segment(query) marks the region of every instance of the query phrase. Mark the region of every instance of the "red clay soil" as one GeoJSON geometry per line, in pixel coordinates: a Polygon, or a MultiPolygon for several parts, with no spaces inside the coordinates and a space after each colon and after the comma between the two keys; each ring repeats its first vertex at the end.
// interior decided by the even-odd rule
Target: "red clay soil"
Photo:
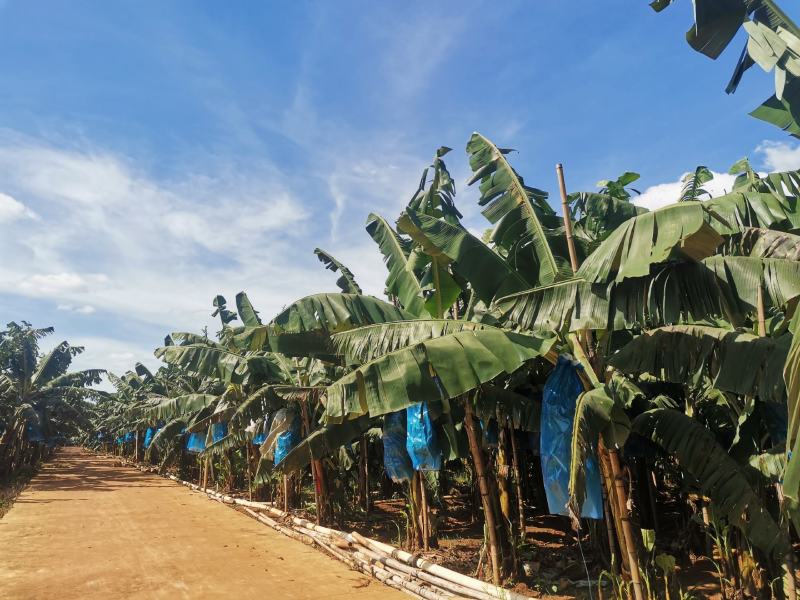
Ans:
{"type": "Polygon", "coordinates": [[[259,523],[168,480],[127,467],[116,466],[113,459],[101,458],[77,448],[66,448],[42,469],[0,522],[0,599],[172,598],[347,599],[357,600],[402,598],[407,596],[357,572],[309,547],[285,537],[259,523]]]}

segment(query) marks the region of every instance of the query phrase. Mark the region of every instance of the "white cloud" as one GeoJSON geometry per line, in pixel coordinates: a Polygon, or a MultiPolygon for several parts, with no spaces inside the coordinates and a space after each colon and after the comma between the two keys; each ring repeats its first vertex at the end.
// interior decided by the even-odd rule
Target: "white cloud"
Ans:
{"type": "Polygon", "coordinates": [[[89,305],[84,305],[78,306],[70,304],[57,304],[57,310],[76,313],[86,315],[92,314],[96,312],[96,310],[93,306],[89,305]]]}
{"type": "Polygon", "coordinates": [[[8,194],[0,193],[0,223],[10,222],[23,218],[36,218],[36,215],[23,204],[8,194]]]}
{"type": "MultiPolygon", "coordinates": [[[[759,172],[762,176],[770,172],[795,170],[800,168],[800,144],[796,145],[783,142],[765,140],[755,148],[756,159],[752,162],[753,166],[763,168],[763,172],[759,172]]],[[[634,203],[652,210],[677,201],[683,185],[681,180],[688,173],[682,173],[677,180],[648,187],[643,193],[633,199],[634,203]]],[[[736,177],[726,172],[716,172],[711,170],[715,178],[703,186],[714,198],[731,191],[736,177]]]]}
{"type": "Polygon", "coordinates": [[[765,141],[756,147],[756,152],[761,155],[763,168],[768,172],[779,171],[787,171],[800,169],[800,145],[793,145],[785,142],[765,141]]]}
{"type": "MultiPolygon", "coordinates": [[[[156,179],[120,156],[90,147],[66,148],[11,133],[0,144],[0,188],[27,198],[42,218],[12,229],[0,239],[0,251],[5,258],[0,266],[0,292],[52,298],[59,304],[87,314],[90,307],[156,324],[169,329],[198,329],[208,322],[211,298],[219,292],[231,294],[243,289],[262,300],[259,308],[269,315],[290,299],[307,293],[313,281],[297,270],[297,242],[309,233],[310,210],[286,188],[280,175],[268,165],[238,171],[223,165],[213,174],[189,173],[177,180],[156,179]]],[[[311,257],[311,247],[301,250],[311,257]]]]}
{"type": "MultiPolygon", "coordinates": [[[[129,342],[104,336],[86,336],[69,339],[71,345],[84,347],[84,352],[75,357],[70,367],[71,370],[78,370],[102,368],[115,374],[120,375],[134,368],[136,362],[140,362],[153,371],[159,367],[160,363],[153,353],[153,347],[129,342]]],[[[105,379],[99,388],[111,391],[114,387],[105,379]]]]}
{"type": "Polygon", "coordinates": [[[19,290],[38,296],[52,296],[57,297],[70,294],[81,293],[88,293],[97,286],[108,284],[108,277],[102,274],[82,274],[71,272],[60,272],[62,273],[36,274],[24,278],[18,281],[19,290]]]}
{"type": "MultiPolygon", "coordinates": [[[[676,202],[680,196],[683,185],[682,179],[688,174],[684,172],[676,181],[654,185],[647,188],[639,195],[633,198],[633,203],[651,210],[676,202]]],[[[732,189],[735,176],[729,174],[711,171],[715,178],[702,186],[713,197],[723,195],[732,189]]]]}

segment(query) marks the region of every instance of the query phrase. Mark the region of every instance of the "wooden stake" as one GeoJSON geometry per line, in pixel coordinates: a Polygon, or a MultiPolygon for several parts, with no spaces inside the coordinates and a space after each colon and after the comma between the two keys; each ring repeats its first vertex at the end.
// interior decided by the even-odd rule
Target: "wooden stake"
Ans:
{"type": "Polygon", "coordinates": [[[763,290],[763,284],[759,283],[757,290],[757,308],[758,330],[758,334],[761,338],[766,336],[765,313],[763,290]]]}
{"type": "Polygon", "coordinates": [[[250,443],[249,439],[246,443],[246,471],[248,490],[248,499],[252,502],[252,495],[251,472],[250,449],[250,443]]]}
{"type": "Polygon", "coordinates": [[[572,271],[575,273],[578,269],[578,261],[574,242],[567,195],[562,164],[558,162],[556,169],[562,204],[563,219],[568,249],[572,271]]]}
{"type": "Polygon", "coordinates": [[[368,474],[367,439],[365,434],[362,435],[359,442],[359,477],[358,481],[359,485],[359,500],[365,512],[369,513],[369,497],[368,474]]]}
{"type": "Polygon", "coordinates": [[[492,569],[493,582],[496,586],[501,584],[501,564],[500,549],[495,518],[489,484],[487,477],[485,460],[479,442],[474,423],[474,415],[471,400],[468,396],[464,396],[465,416],[464,423],[467,431],[469,444],[478,480],[488,538],[490,560],[492,569]]]}

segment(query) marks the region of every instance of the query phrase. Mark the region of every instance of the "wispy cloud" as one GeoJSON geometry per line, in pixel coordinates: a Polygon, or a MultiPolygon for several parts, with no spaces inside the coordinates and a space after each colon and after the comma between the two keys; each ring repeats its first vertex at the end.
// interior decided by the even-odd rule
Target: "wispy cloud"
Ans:
{"type": "MultiPolygon", "coordinates": [[[[94,306],[166,326],[192,326],[199,315],[207,316],[209,299],[220,290],[253,287],[264,292],[278,284],[289,291],[300,287],[301,279],[293,273],[293,247],[306,231],[309,212],[269,168],[242,176],[223,172],[209,175],[189,174],[177,181],[160,181],[132,165],[128,160],[96,148],[60,148],[36,139],[17,137],[0,148],[0,189],[23,199],[43,215],[41,219],[9,230],[0,242],[4,258],[0,271],[0,292],[51,297],[64,306],[94,306]]],[[[267,311],[279,307],[280,300],[271,296],[267,311]]]]}
{"type": "Polygon", "coordinates": [[[24,218],[38,218],[35,214],[23,204],[8,194],[0,193],[0,223],[6,223],[24,218]]]}

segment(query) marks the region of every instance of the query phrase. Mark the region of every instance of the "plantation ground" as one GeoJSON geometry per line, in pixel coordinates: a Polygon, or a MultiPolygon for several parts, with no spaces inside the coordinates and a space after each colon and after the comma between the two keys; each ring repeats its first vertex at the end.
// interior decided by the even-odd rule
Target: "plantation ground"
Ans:
{"type": "Polygon", "coordinates": [[[165,598],[348,598],[354,600],[406,597],[352,570],[313,549],[285,537],[248,518],[162,478],[115,465],[112,459],[101,458],[77,448],[66,448],[47,464],[0,522],[0,598],[165,598]]]}

